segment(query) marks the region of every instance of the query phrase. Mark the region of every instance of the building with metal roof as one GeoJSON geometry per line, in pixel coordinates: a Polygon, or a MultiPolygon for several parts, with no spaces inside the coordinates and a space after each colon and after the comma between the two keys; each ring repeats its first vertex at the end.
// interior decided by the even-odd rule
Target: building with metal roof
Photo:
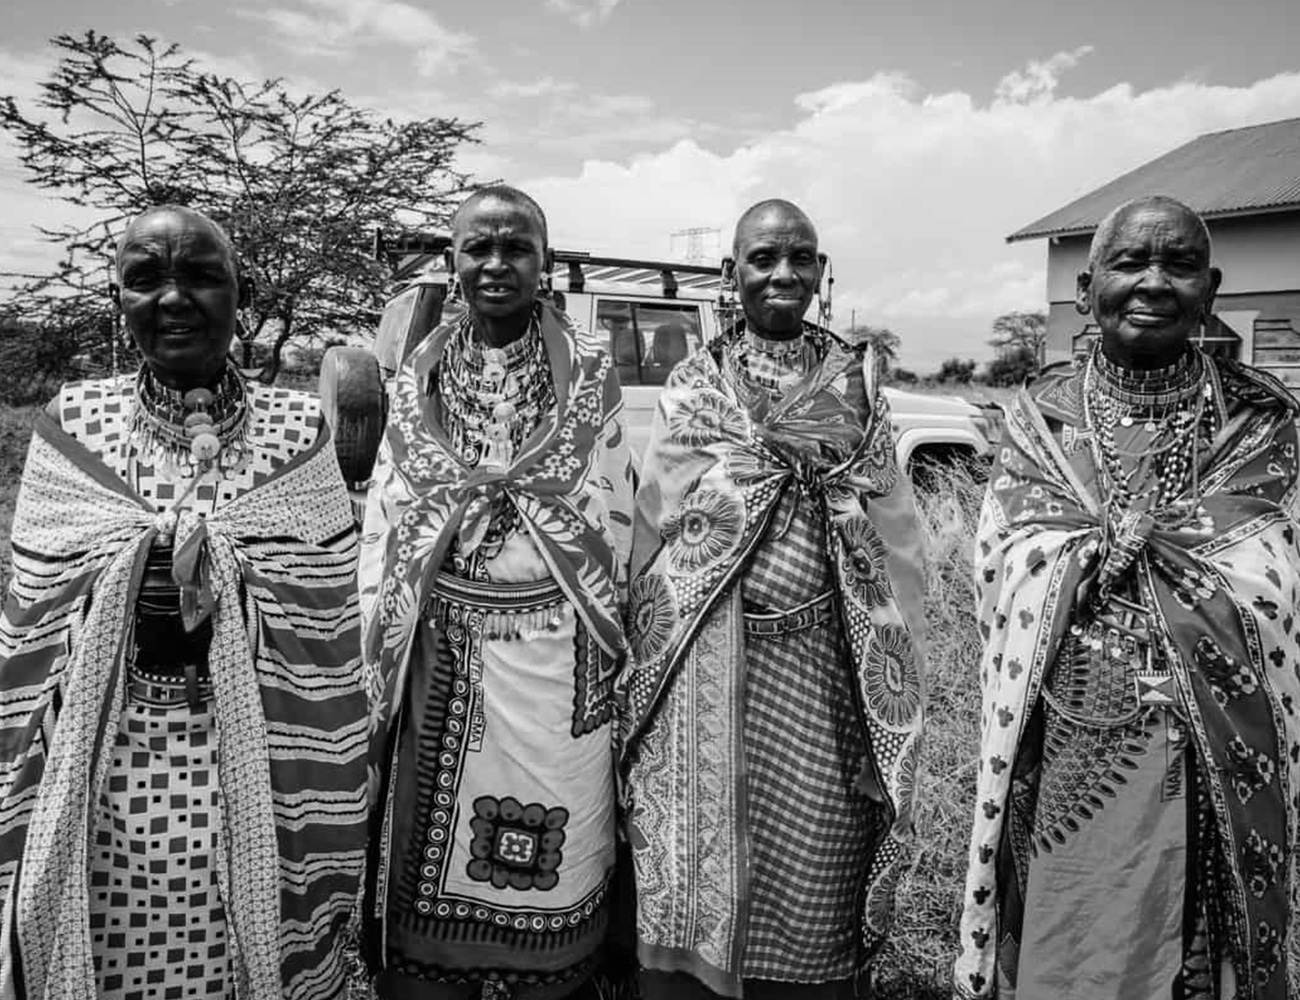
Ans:
{"type": "Polygon", "coordinates": [[[1090,237],[1111,208],[1138,196],[1161,194],[1179,199],[1201,214],[1211,230],[1214,262],[1225,274],[1215,305],[1215,318],[1206,330],[1206,345],[1274,371],[1285,383],[1300,388],[1300,117],[1265,124],[1208,133],[1134,169],[1008,235],[1008,242],[1043,238],[1048,241],[1049,360],[1062,360],[1082,351],[1096,334],[1096,327],[1074,310],[1076,275],[1086,268],[1090,237]]]}

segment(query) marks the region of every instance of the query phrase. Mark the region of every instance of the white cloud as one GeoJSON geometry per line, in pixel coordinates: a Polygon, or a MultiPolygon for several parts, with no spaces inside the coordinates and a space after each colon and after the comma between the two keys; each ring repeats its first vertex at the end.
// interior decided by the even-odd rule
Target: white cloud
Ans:
{"type": "Polygon", "coordinates": [[[1056,78],[1087,51],[1078,49],[1030,65],[1004,78],[995,95],[931,94],[898,73],[842,82],[793,98],[804,115],[794,126],[716,153],[687,138],[672,137],[620,162],[590,158],[576,176],[540,177],[524,183],[547,210],[557,242],[612,253],[666,255],[671,230],[699,226],[722,228],[726,245],[738,213],[760,197],[787,197],[806,207],[835,263],[837,322],[846,323],[856,307],[859,322],[887,322],[902,337],[904,363],[929,371],[951,354],[985,356],[990,323],[1001,312],[1045,304],[1045,244],[1005,244],[1005,236],[1059,206],[1204,132],[1300,115],[1300,73],[1283,74],[1245,86],[1212,86],[1185,81],[1140,92],[1123,83],[1086,98],[1057,96],[1056,78]]]}
{"type": "Polygon", "coordinates": [[[264,21],[275,29],[283,43],[298,53],[337,56],[360,48],[377,47],[412,50],[416,71],[425,77],[453,73],[476,53],[477,45],[472,35],[450,29],[424,10],[398,0],[300,0],[299,7],[235,8],[242,17],[264,21]]]}
{"type": "Polygon", "coordinates": [[[487,88],[488,97],[499,100],[538,99],[571,93],[578,86],[571,81],[560,81],[549,76],[534,80],[522,81],[499,80],[487,88]]]}
{"type": "Polygon", "coordinates": [[[997,86],[997,96],[999,100],[1012,103],[1049,100],[1056,89],[1061,72],[1075,66],[1085,56],[1093,52],[1093,45],[1084,45],[1070,52],[1062,51],[1043,61],[1030,61],[1025,69],[1013,71],[1002,78],[997,86]]]}
{"type": "Polygon", "coordinates": [[[564,16],[581,28],[586,29],[607,19],[622,0],[545,0],[546,9],[564,16]]]}

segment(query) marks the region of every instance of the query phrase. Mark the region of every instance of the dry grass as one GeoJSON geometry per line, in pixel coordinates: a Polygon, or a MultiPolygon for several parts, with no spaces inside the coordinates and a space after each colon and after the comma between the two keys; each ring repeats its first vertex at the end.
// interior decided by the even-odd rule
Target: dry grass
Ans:
{"type": "Polygon", "coordinates": [[[937,472],[931,489],[917,496],[926,545],[926,615],[928,627],[927,727],[916,796],[916,842],[911,862],[899,886],[895,928],[876,966],[877,995],[883,1000],[925,1000],[950,997],[950,969],[956,950],[956,928],[973,802],[979,733],[978,663],[981,652],[971,568],[973,542],[984,485],[961,468],[937,472]]]}

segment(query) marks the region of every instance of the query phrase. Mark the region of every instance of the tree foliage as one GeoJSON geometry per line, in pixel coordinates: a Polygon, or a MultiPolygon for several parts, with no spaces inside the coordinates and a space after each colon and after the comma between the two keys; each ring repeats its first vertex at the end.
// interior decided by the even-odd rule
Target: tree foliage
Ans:
{"type": "Polygon", "coordinates": [[[53,273],[27,275],[17,295],[26,315],[41,316],[73,310],[89,317],[104,313],[114,244],[128,219],[150,205],[176,203],[201,209],[227,228],[256,287],[241,328],[245,364],[265,363],[268,379],[279,370],[287,346],[308,346],[326,337],[373,331],[383,290],[384,274],[368,249],[375,228],[445,223],[468,178],[452,166],[461,144],[475,141],[478,124],[438,117],[399,122],[351,104],[341,93],[299,94],[278,79],[252,83],[205,72],[178,48],[141,34],[125,44],[93,32],[53,39],[60,61],[31,109],[22,109],[12,97],[0,97],[0,126],[16,140],[32,184],[83,210],[84,222],[40,232],[65,250],[53,273]]]}
{"type": "Polygon", "coordinates": [[[901,342],[899,336],[887,328],[868,325],[852,325],[842,335],[850,344],[869,343],[872,347],[883,372],[888,376],[896,363],[901,342]]]}
{"type": "Polygon", "coordinates": [[[990,343],[1000,354],[1024,354],[1034,359],[1036,365],[1041,365],[1045,356],[1048,329],[1046,312],[1013,311],[999,316],[993,322],[990,343]]]}
{"type": "Polygon", "coordinates": [[[975,375],[976,363],[973,359],[962,359],[953,357],[943,361],[935,377],[936,381],[943,383],[969,384],[975,375]]]}
{"type": "Polygon", "coordinates": [[[1020,385],[1038,372],[1040,367],[1038,358],[1029,347],[1021,347],[1005,350],[987,364],[987,381],[989,385],[1005,387],[1020,385]]]}

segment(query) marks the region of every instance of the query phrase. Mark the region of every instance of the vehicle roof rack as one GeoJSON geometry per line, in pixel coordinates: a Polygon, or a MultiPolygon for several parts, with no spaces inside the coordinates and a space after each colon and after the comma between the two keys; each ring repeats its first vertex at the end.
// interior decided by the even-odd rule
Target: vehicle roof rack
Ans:
{"type": "MultiPolygon", "coordinates": [[[[581,293],[589,281],[617,281],[648,285],[657,284],[664,298],[675,298],[679,289],[686,288],[718,291],[720,284],[720,267],[701,264],[640,258],[613,257],[581,251],[558,249],[553,251],[553,278],[563,275],[568,280],[568,292],[581,293]]],[[[377,227],[373,235],[373,257],[388,264],[393,280],[409,278],[451,247],[452,239],[450,233],[433,231],[405,232],[390,236],[377,227]]]]}
{"type": "Polygon", "coordinates": [[[429,257],[439,256],[451,247],[452,241],[450,233],[428,231],[403,232],[392,236],[386,235],[382,228],[375,228],[373,236],[373,259],[387,263],[393,278],[404,277],[423,266],[429,257]]]}
{"type": "Polygon", "coordinates": [[[564,273],[568,281],[568,290],[577,293],[584,291],[587,281],[616,281],[643,284],[658,283],[664,298],[675,298],[679,289],[683,287],[716,290],[720,282],[719,268],[698,264],[648,259],[613,257],[580,251],[556,250],[552,253],[555,264],[553,275],[564,273]]]}

